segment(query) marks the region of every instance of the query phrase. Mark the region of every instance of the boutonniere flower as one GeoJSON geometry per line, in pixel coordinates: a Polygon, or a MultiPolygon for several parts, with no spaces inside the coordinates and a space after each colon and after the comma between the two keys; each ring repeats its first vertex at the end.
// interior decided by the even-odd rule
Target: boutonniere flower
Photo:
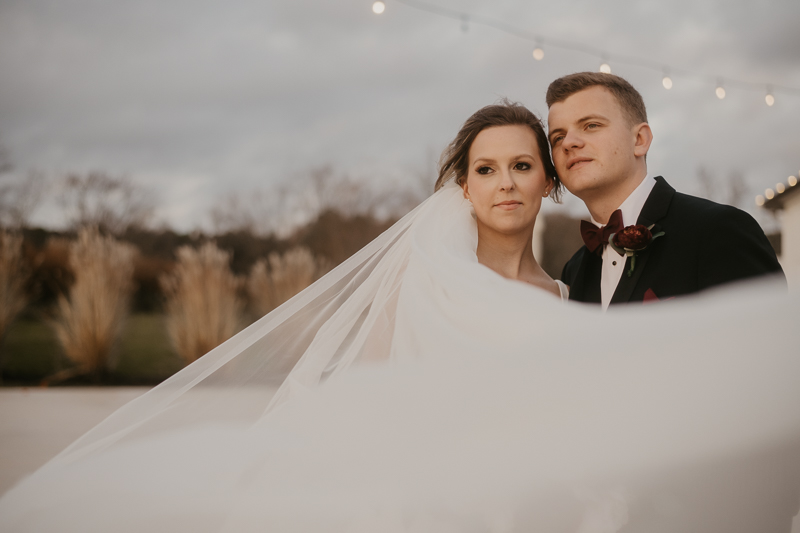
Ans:
{"type": "Polygon", "coordinates": [[[638,253],[644,250],[657,238],[666,234],[662,231],[653,234],[651,231],[655,225],[647,227],[643,225],[632,225],[625,227],[620,231],[609,236],[609,243],[614,250],[621,255],[627,256],[631,258],[630,267],[627,272],[627,276],[630,277],[635,269],[635,261],[638,253]]]}

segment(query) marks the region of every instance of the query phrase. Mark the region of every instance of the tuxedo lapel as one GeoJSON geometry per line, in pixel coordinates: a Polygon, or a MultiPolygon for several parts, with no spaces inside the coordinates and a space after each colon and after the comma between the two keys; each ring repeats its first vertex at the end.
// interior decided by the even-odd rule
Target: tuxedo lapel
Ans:
{"type": "MultiPolygon", "coordinates": [[[[675,191],[661,176],[655,178],[656,183],[641,211],[637,223],[648,227],[655,224],[654,233],[658,230],[658,222],[666,216],[675,191]]],[[[640,278],[646,267],[647,261],[651,251],[650,247],[637,254],[635,268],[631,276],[627,276],[632,258],[627,257],[626,266],[611,300],[611,304],[629,301],[640,278]]],[[[658,246],[659,238],[651,243],[651,246],[658,246]]]]}
{"type": "Polygon", "coordinates": [[[600,257],[584,248],[583,253],[578,271],[570,288],[570,299],[590,303],[601,303],[600,286],[602,271],[602,261],[600,257]]]}
{"type": "Polygon", "coordinates": [[[637,224],[648,226],[656,224],[667,215],[671,201],[676,191],[660,176],[655,178],[656,184],[653,188],[638,217],[637,224]]]}
{"type": "MultiPolygon", "coordinates": [[[[628,257],[626,262],[625,269],[610,302],[612,304],[630,301],[631,296],[645,268],[649,255],[649,248],[637,254],[635,268],[630,277],[628,275],[632,258],[628,257]]],[[[658,241],[656,241],[652,244],[655,246],[658,241]]]]}

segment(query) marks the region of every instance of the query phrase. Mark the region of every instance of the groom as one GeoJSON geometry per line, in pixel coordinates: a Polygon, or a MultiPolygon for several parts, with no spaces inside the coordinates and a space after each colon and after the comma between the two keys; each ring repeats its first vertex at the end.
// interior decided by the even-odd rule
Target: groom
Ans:
{"type": "MultiPolygon", "coordinates": [[[[570,288],[570,300],[602,304],[604,309],[614,303],[652,301],[692,293],[733,281],[770,274],[786,281],[771,245],[753,217],[738,209],[676,192],[662,177],[652,177],[647,171],[646,156],[653,137],[641,95],[624,79],[610,74],[586,72],[563,77],[550,84],[546,97],[549,110],[549,138],[557,174],[568,190],[584,201],[593,221],[581,224],[585,245],[565,265],[561,278],[570,288]],[[623,231],[624,227],[639,224],[650,228],[649,232],[623,231]],[[609,245],[610,234],[627,236],[609,245]]],[[[789,533],[800,499],[800,463],[796,444],[785,449],[776,449],[711,460],[706,464],[675,469],[639,489],[656,504],[645,516],[632,516],[624,531],[672,532],[676,531],[789,533]],[[707,509],[724,504],[729,511],[711,521],[707,509]],[[660,500],[671,501],[672,509],[661,518],[656,505],[660,500]]]]}
{"type": "Polygon", "coordinates": [[[611,304],[660,300],[700,291],[713,286],[770,273],[786,281],[775,254],[762,229],[750,215],[738,209],[676,192],[663,178],[648,175],[646,156],[653,138],[642,97],[626,80],[611,74],[584,72],[562,77],[551,83],[547,92],[549,136],[554,164],[560,179],[569,191],[585,202],[593,222],[583,221],[581,229],[585,244],[564,267],[561,279],[570,287],[570,300],[599,303],[606,309],[611,304]],[[648,232],[622,231],[624,227],[638,224],[650,228],[648,232]],[[609,235],[617,233],[614,246],[608,244],[609,235]]]}

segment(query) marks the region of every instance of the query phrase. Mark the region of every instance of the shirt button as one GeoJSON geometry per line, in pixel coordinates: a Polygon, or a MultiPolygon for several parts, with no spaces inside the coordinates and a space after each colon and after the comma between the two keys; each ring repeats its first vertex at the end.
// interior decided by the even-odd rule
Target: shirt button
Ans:
{"type": "Polygon", "coordinates": [[[612,264],[614,266],[618,265],[617,264],[617,261],[613,261],[612,264]]]}

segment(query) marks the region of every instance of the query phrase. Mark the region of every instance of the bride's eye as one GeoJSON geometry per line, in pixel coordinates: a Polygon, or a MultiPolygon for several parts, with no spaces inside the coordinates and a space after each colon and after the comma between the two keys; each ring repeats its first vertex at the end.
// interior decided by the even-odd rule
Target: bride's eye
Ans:
{"type": "Polygon", "coordinates": [[[528,170],[532,167],[529,163],[523,162],[519,162],[515,165],[514,169],[518,171],[524,171],[528,170]]]}
{"type": "Polygon", "coordinates": [[[490,167],[486,166],[482,166],[478,168],[477,167],[476,171],[478,174],[485,175],[490,173],[492,169],[490,167]]]}

